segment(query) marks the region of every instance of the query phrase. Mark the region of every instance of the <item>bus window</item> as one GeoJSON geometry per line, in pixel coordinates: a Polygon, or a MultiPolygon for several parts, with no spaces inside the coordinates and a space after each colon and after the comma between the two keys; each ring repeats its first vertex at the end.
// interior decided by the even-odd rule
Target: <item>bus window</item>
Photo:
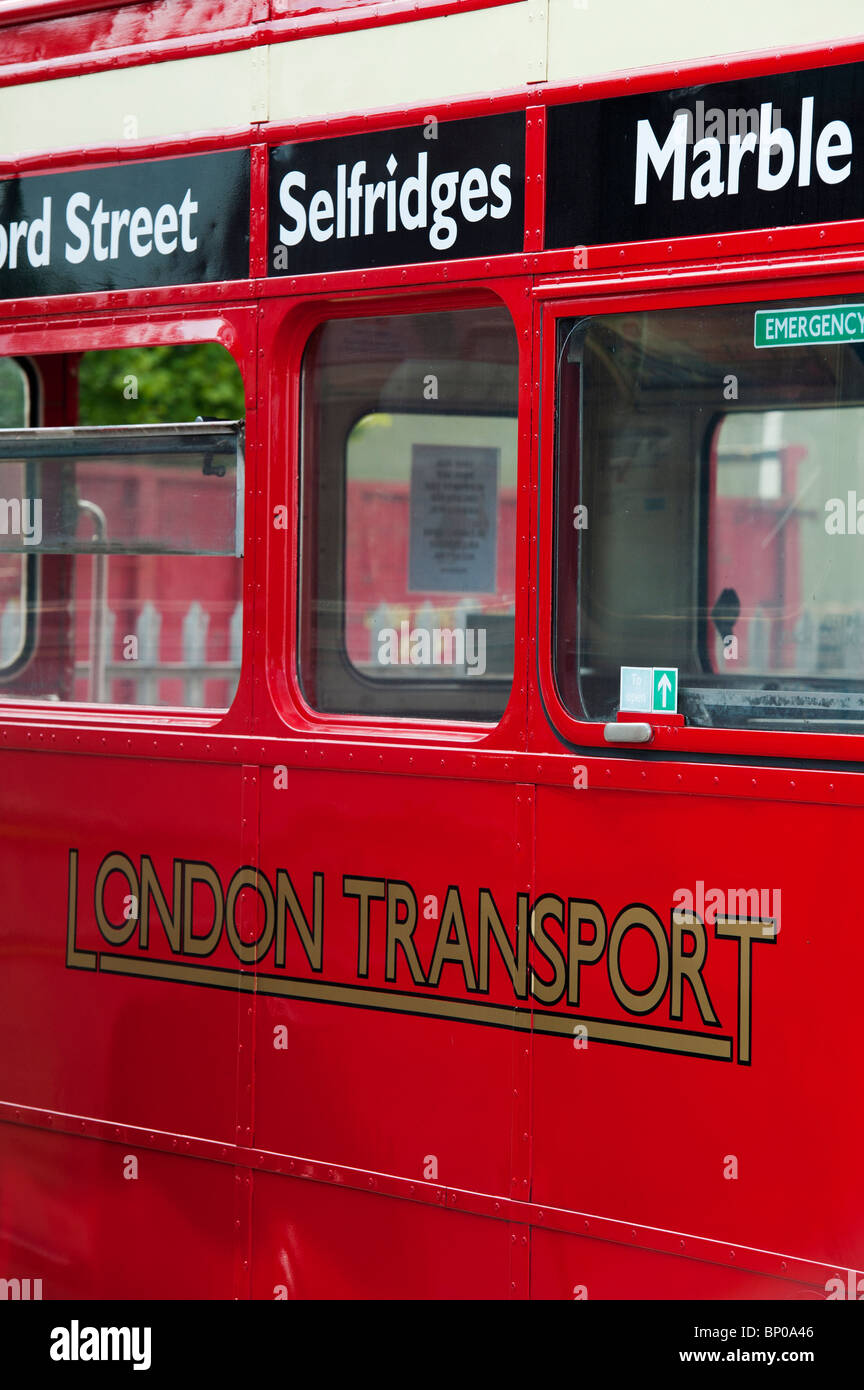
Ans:
{"type": "MultiPolygon", "coordinates": [[[[26,617],[28,563],[26,555],[3,553],[2,538],[14,530],[16,523],[16,509],[25,490],[25,471],[22,463],[0,463],[0,678],[19,667],[27,647],[28,637],[26,617]]],[[[24,428],[33,422],[35,402],[31,399],[30,379],[23,366],[13,358],[0,358],[0,428],[24,428]]]]}
{"type": "MultiPolygon", "coordinates": [[[[236,691],[240,668],[243,439],[243,386],[231,354],[215,343],[196,347],[160,347],[84,354],[79,364],[79,424],[46,429],[0,427],[0,480],[5,498],[15,501],[15,524],[0,533],[0,576],[13,567],[32,566],[37,577],[24,607],[32,639],[25,658],[0,673],[0,701],[39,699],[120,705],[226,708],[236,691]],[[235,418],[212,419],[227,408],[235,418]]],[[[0,642],[9,619],[10,599],[4,594],[0,642]]]]}
{"type": "Polygon", "coordinates": [[[506,704],[513,673],[515,570],[517,347],[513,326],[505,309],[487,308],[421,315],[330,321],[316,329],[304,358],[301,678],[307,697],[316,708],[330,712],[480,720],[498,719],[506,704]]]}
{"type": "Polygon", "coordinates": [[[864,729],[864,532],[864,342],[829,340],[845,333],[851,306],[821,302],[795,305],[730,305],[657,311],[566,321],[560,328],[557,465],[556,679],[565,704],[577,717],[608,721],[618,712],[621,666],[679,668],[679,712],[694,726],[832,730],[864,729]],[[766,330],[756,315],[772,311],[766,330]]]}

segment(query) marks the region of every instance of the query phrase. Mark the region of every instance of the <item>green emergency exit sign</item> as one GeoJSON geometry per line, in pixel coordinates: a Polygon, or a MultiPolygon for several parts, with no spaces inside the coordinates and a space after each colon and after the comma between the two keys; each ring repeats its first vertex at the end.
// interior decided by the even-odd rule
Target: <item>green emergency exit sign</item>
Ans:
{"type": "Polygon", "coordinates": [[[756,311],[754,318],[754,346],[758,348],[779,347],[801,344],[808,345],[824,343],[839,344],[864,341],[864,303],[806,308],[786,308],[756,311]]]}

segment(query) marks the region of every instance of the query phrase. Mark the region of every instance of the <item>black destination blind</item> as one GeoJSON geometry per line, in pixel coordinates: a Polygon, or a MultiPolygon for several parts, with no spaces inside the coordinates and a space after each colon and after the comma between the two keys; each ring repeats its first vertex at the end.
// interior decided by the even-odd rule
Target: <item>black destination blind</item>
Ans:
{"type": "Polygon", "coordinates": [[[634,241],[841,221],[864,217],[864,64],[850,64],[717,84],[553,107],[549,109],[546,208],[546,246],[550,248],[634,241]]]}

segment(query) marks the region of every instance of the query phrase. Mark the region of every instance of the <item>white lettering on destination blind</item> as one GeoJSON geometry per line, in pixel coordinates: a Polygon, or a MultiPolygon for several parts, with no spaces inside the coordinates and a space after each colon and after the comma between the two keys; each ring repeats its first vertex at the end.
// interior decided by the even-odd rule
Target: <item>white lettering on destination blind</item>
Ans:
{"type": "MultiPolygon", "coordinates": [[[[94,205],[90,194],[81,190],[70,195],[65,206],[65,225],[69,235],[63,247],[65,262],[77,265],[90,258],[98,262],[112,261],[129,251],[138,259],[154,253],[163,256],[172,255],[180,246],[185,253],[197,250],[198,238],[192,231],[192,216],[198,212],[198,205],[188,188],[180,205],[165,202],[154,212],[146,204],[133,208],[107,208],[102,197],[94,205]]],[[[52,196],[43,197],[41,216],[0,223],[0,268],[46,267],[52,264],[52,196]]]]}
{"type": "MultiPolygon", "coordinates": [[[[773,193],[787,185],[797,169],[798,187],[810,186],[814,163],[814,97],[804,97],[801,104],[800,138],[797,149],[794,137],[781,123],[775,127],[776,114],[770,101],[760,104],[759,132],[732,133],[724,145],[716,137],[705,137],[689,146],[689,113],[679,110],[661,146],[649,119],[637,121],[637,135],[634,204],[647,203],[649,166],[661,183],[671,166],[672,201],[682,201],[688,194],[688,161],[693,160],[689,172],[689,196],[695,199],[739,194],[742,173],[753,175],[755,162],[756,188],[773,193]]],[[[821,182],[831,185],[843,182],[851,174],[852,136],[849,126],[842,120],[828,121],[815,140],[815,174],[821,182]]]]}
{"type": "Polygon", "coordinates": [[[337,165],[335,194],[324,187],[316,190],[305,202],[295,195],[307,191],[306,174],[298,169],[285,174],[279,185],[280,208],[291,220],[291,225],[279,224],[279,241],[286,246],[297,246],[308,234],[317,242],[373,235],[383,230],[387,233],[428,229],[429,244],[441,251],[456,243],[460,224],[449,212],[458,210],[464,222],[477,223],[488,216],[498,220],[508,216],[513,202],[510,189],[511,165],[497,163],[489,174],[477,166],[462,174],[454,169],[429,179],[429,155],[424,152],[417,157],[416,170],[399,181],[394,177],[399,161],[391,154],[385,164],[389,179],[363,181],[368,169],[365,159],[354,163],[349,172],[346,163],[337,165]]]}

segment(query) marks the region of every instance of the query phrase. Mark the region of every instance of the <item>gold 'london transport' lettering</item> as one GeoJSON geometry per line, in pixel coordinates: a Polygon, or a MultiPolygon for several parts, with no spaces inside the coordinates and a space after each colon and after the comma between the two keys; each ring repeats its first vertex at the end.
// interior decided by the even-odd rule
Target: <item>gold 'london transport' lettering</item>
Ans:
{"type": "Polygon", "coordinates": [[[416,890],[406,881],[344,874],[340,886],[343,943],[346,910],[356,939],[356,967],[348,979],[330,980],[325,973],[325,875],[315,871],[303,900],[286,869],[269,876],[252,866],[240,866],[227,881],[206,861],[174,859],[169,885],[146,853],[137,861],[116,850],[102,858],[92,884],[93,921],[107,950],[85,949],[80,943],[79,913],[87,897],[79,888],[79,853],[70,849],[68,867],[67,967],[119,974],[506,1027],[573,1038],[576,1024],[590,1040],[748,1064],[751,1058],[754,945],[777,941],[776,923],[770,918],[715,917],[712,931],[696,912],[670,911],[668,932],[658,913],[644,903],[628,903],[611,921],[594,899],[516,893],[515,910],[508,917],[489,889],[481,888],[467,913],[459,887],[449,886],[439,912],[436,899],[424,898],[422,916],[416,890]],[[724,1031],[706,981],[709,953],[734,953],[725,963],[737,976],[735,1036],[724,1031]],[[601,971],[622,1017],[597,1017],[584,1006],[585,982],[598,980],[601,971]],[[628,980],[625,948],[636,944],[652,965],[652,979],[628,980]],[[701,1021],[696,1029],[677,1026],[684,1018],[685,1000],[701,1021]],[[212,958],[227,946],[236,965],[215,964],[212,958]],[[501,999],[501,981],[514,997],[501,999]],[[490,975],[498,982],[493,1001],[490,975]],[[669,1022],[657,1017],[663,1007],[669,1022]]]}

